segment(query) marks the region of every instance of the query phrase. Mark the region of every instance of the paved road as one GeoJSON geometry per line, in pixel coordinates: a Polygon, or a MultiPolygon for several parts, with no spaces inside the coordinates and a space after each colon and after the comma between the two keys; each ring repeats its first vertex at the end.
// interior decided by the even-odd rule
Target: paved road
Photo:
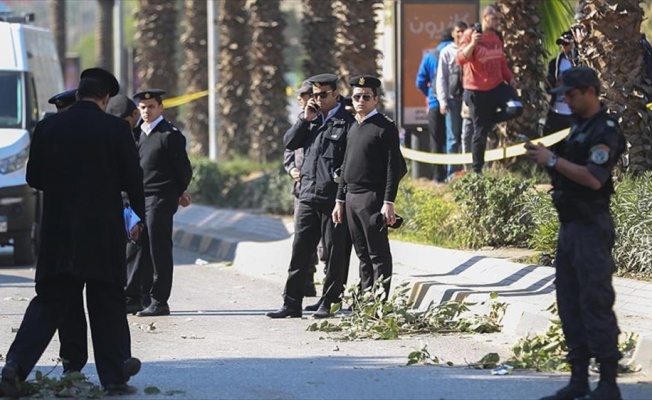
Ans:
{"type": "MultiPolygon", "coordinates": [[[[510,376],[492,376],[489,372],[467,369],[465,363],[477,360],[488,352],[495,351],[506,357],[515,338],[500,334],[482,335],[421,336],[392,341],[337,342],[323,333],[305,331],[313,319],[270,320],[263,313],[280,305],[282,288],[279,283],[240,274],[231,267],[221,264],[194,265],[196,254],[176,249],[175,287],[171,298],[172,316],[153,318],[128,317],[132,327],[133,354],[143,361],[143,370],[130,382],[140,389],[139,394],[128,398],[251,399],[536,399],[565,384],[568,376],[518,371],[510,376]],[[407,354],[426,343],[431,354],[454,363],[455,367],[415,366],[406,367],[407,354]],[[163,391],[181,391],[171,396],[145,395],[142,390],[152,385],[163,391]],[[155,324],[153,332],[146,329],[151,322],[155,324]]],[[[0,353],[5,353],[28,303],[24,300],[33,297],[32,269],[1,266],[0,271],[0,353]]],[[[652,399],[652,384],[638,382],[646,379],[644,375],[632,375],[620,381],[626,399],[652,399]]],[[[47,371],[57,356],[58,344],[55,340],[40,361],[38,369],[47,371]]],[[[98,382],[92,362],[83,370],[93,382],[98,382]]],[[[0,252],[0,265],[8,265],[5,252],[0,252]]],[[[61,372],[59,368],[53,372],[56,377],[61,372]]]]}

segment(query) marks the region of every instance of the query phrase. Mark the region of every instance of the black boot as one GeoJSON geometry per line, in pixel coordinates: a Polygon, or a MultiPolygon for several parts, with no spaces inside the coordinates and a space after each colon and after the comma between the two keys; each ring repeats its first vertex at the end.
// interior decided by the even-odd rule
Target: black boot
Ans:
{"type": "Polygon", "coordinates": [[[541,398],[540,400],[573,400],[577,398],[581,398],[586,395],[589,394],[590,390],[588,379],[588,367],[589,363],[587,359],[586,361],[574,362],[571,365],[571,378],[569,384],[556,392],[555,394],[541,398]]]}
{"type": "Polygon", "coordinates": [[[608,400],[622,400],[621,394],[616,382],[618,363],[617,361],[600,361],[600,380],[597,388],[585,397],[582,399],[593,400],[591,399],[608,400]]]}
{"type": "Polygon", "coordinates": [[[304,311],[317,311],[321,305],[324,300],[322,296],[315,304],[309,305],[305,307],[304,306],[304,311]]]}
{"type": "Polygon", "coordinates": [[[316,289],[314,281],[314,275],[316,272],[316,267],[312,266],[314,267],[311,267],[307,275],[305,284],[304,289],[304,297],[316,297],[317,295],[316,289]]]}

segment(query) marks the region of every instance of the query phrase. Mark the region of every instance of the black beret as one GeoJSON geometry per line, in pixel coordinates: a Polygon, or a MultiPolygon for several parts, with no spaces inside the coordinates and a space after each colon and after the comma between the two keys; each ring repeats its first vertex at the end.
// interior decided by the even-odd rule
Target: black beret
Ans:
{"type": "Polygon", "coordinates": [[[333,74],[320,74],[311,77],[307,79],[312,85],[330,85],[334,86],[337,84],[338,76],[333,74]]]}
{"type": "Polygon", "coordinates": [[[80,78],[83,79],[89,78],[94,79],[103,83],[107,86],[109,92],[108,94],[112,97],[118,94],[120,87],[119,83],[113,74],[108,71],[101,68],[90,68],[82,71],[80,78]]]}
{"type": "Polygon", "coordinates": [[[377,78],[373,76],[369,75],[358,75],[350,78],[349,83],[352,87],[358,87],[379,88],[381,85],[381,81],[377,78]]]}
{"type": "Polygon", "coordinates": [[[52,97],[48,101],[48,103],[53,104],[59,109],[67,107],[73,104],[76,100],[76,95],[77,89],[72,89],[74,90],[69,90],[58,94],[52,97]]]}
{"type": "Polygon", "coordinates": [[[297,94],[301,95],[306,94],[310,94],[312,91],[312,85],[310,81],[306,80],[304,81],[303,81],[301,85],[297,90],[297,94]]]}
{"type": "Polygon", "coordinates": [[[158,89],[145,89],[135,93],[133,97],[140,100],[145,100],[153,98],[159,98],[166,93],[164,90],[158,89]]]}
{"type": "Polygon", "coordinates": [[[132,114],[133,111],[137,109],[136,105],[134,103],[131,99],[124,95],[118,94],[110,99],[107,105],[106,110],[107,113],[123,118],[132,114]]]}

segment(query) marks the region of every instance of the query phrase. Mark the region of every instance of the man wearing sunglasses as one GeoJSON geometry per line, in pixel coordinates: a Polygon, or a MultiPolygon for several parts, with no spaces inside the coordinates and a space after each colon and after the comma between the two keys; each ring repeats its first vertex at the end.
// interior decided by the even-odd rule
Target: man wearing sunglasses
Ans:
{"type": "Polygon", "coordinates": [[[378,279],[387,280],[383,283],[386,297],[389,293],[393,268],[387,230],[387,226],[393,226],[397,221],[394,206],[400,180],[407,170],[400,152],[398,131],[396,125],[390,118],[376,110],[380,80],[372,76],[365,75],[351,78],[349,82],[353,89],[352,100],[356,113],[355,117],[357,122],[353,125],[347,138],[347,148],[342,171],[342,181],[339,187],[336,204],[332,214],[333,222],[337,224],[347,221],[351,238],[360,262],[361,290],[371,289],[378,279]]]}
{"type": "Polygon", "coordinates": [[[338,76],[331,74],[320,74],[307,79],[312,85],[312,94],[298,120],[284,136],[284,142],[288,150],[304,149],[304,160],[300,173],[300,183],[299,204],[295,216],[295,233],[287,281],[283,295],[284,301],[281,309],[265,314],[271,318],[297,318],[302,316],[302,305],[306,277],[311,267],[311,255],[322,238],[326,256],[326,275],[323,293],[313,317],[322,318],[330,317],[330,304],[339,302],[343,291],[345,266],[348,265],[346,247],[347,229],[345,224],[333,222],[331,216],[338,187],[339,170],[343,161],[347,135],[350,127],[354,122],[353,116],[347,111],[340,101],[337,86],[338,76]]]}

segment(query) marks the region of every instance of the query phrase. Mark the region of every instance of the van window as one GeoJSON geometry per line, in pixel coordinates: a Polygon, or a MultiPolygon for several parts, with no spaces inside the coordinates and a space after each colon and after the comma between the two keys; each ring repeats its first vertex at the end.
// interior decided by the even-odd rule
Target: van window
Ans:
{"type": "Polygon", "coordinates": [[[26,97],[27,101],[25,102],[26,106],[26,110],[27,126],[30,128],[34,126],[38,122],[39,118],[39,109],[37,99],[38,99],[35,85],[33,77],[31,73],[27,73],[25,79],[27,84],[26,97]]]}
{"type": "Polygon", "coordinates": [[[0,71],[0,128],[12,128],[16,129],[22,127],[23,105],[23,87],[20,73],[12,72],[0,71]]]}

